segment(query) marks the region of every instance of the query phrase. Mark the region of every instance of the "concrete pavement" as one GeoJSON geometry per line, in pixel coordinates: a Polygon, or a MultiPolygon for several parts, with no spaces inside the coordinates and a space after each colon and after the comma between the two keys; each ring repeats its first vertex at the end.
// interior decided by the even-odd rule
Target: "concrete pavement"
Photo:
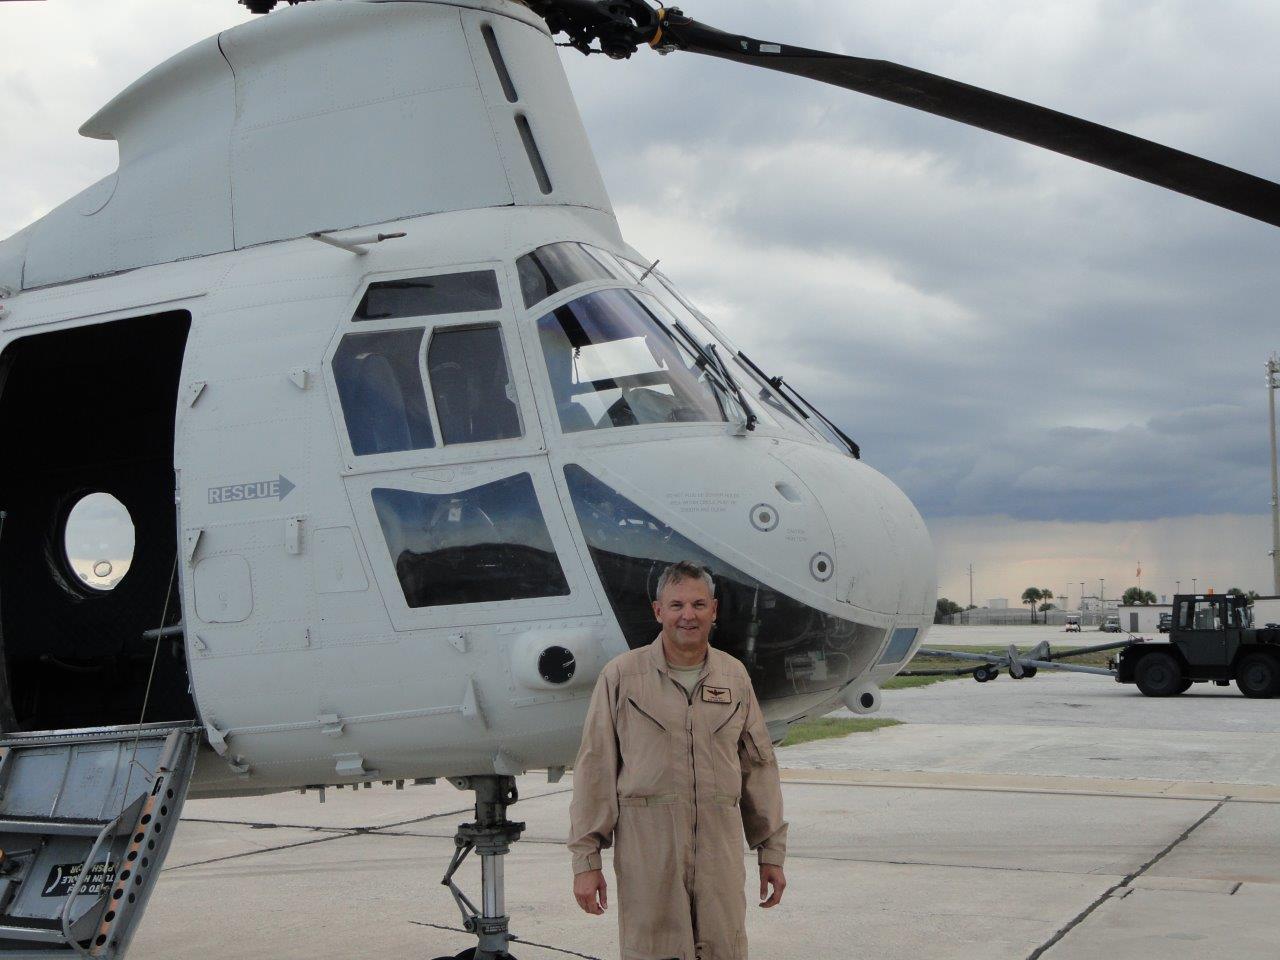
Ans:
{"type": "MultiPolygon", "coordinates": [[[[885,714],[907,721],[904,726],[781,750],[791,841],[787,900],[775,911],[748,910],[752,960],[862,956],[910,960],[1175,960],[1212,955],[1237,960],[1280,957],[1280,776],[1273,746],[1280,701],[1247,701],[1233,694],[1151,701],[1105,679],[1041,677],[979,685],[967,680],[885,694],[885,714]]],[[[214,958],[431,958],[453,954],[468,944],[452,901],[440,884],[457,823],[469,817],[468,796],[444,785],[331,792],[322,807],[313,794],[191,802],[131,955],[137,960],[198,956],[214,958]]],[[[511,814],[529,826],[507,863],[508,901],[520,960],[617,957],[616,917],[588,918],[572,902],[564,836],[570,785],[531,775],[521,779],[522,799],[511,814]]],[[[463,885],[476,889],[479,868],[472,864],[463,885]]]]}

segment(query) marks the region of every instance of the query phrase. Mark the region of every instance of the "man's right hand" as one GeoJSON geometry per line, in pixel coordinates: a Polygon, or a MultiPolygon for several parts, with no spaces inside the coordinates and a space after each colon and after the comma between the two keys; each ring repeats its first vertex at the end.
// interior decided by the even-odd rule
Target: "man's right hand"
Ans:
{"type": "Polygon", "coordinates": [[[575,898],[582,909],[589,914],[602,915],[607,909],[607,885],[602,870],[591,870],[575,875],[573,887],[575,898]]]}

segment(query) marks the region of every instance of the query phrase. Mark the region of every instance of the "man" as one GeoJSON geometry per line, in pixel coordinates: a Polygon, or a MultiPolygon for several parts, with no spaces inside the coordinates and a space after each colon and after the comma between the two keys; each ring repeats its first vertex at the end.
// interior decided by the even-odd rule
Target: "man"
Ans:
{"type": "Polygon", "coordinates": [[[743,836],[758,853],[761,907],[775,907],[783,895],[786,832],[778,770],[769,735],[746,669],[737,659],[708,645],[718,606],[709,573],[684,561],[668,568],[659,579],[654,611],[662,632],[652,644],[616,657],[604,669],[595,686],[575,768],[569,846],[573,856],[574,896],[586,913],[602,914],[609,904],[599,851],[613,844],[620,905],[620,935],[623,960],[746,960],[743,836]]]}

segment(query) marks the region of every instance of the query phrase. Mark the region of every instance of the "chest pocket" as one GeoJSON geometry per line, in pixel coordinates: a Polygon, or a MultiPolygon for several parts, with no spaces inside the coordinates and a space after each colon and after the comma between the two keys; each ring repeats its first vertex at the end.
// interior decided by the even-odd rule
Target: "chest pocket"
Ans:
{"type": "Polygon", "coordinates": [[[745,721],[745,714],[744,705],[741,699],[736,699],[732,705],[725,705],[726,716],[713,718],[712,723],[713,736],[718,739],[722,739],[731,744],[736,743],[742,732],[745,721]]]}
{"type": "Polygon", "coordinates": [[[738,754],[738,742],[743,733],[746,715],[746,704],[734,691],[734,703],[721,705],[703,704],[709,708],[714,709],[716,714],[708,718],[711,734],[709,748],[713,760],[715,787],[718,794],[726,798],[737,798],[741,791],[741,766],[738,754]]]}
{"type": "Polygon", "coordinates": [[[646,710],[638,704],[635,698],[628,696],[626,700],[626,712],[628,716],[628,726],[637,725],[643,730],[655,730],[660,731],[664,734],[669,732],[666,725],[655,716],[653,712],[646,710]]]}
{"type": "Polygon", "coordinates": [[[618,784],[619,795],[623,797],[647,797],[670,793],[672,780],[673,736],[667,725],[655,715],[657,711],[644,709],[633,696],[627,696],[621,706],[618,725],[619,745],[622,763],[618,784]]]}

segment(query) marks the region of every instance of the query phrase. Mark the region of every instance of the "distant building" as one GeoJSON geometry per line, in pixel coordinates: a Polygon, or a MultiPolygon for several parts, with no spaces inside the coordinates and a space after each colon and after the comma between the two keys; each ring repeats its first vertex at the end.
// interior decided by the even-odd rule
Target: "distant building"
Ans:
{"type": "Polygon", "coordinates": [[[1007,610],[1009,607],[1009,602],[1007,598],[996,598],[987,600],[986,607],[993,610],[1007,610]]]}
{"type": "Polygon", "coordinates": [[[1118,607],[1118,612],[1120,619],[1121,629],[1130,633],[1141,634],[1156,634],[1161,613],[1172,613],[1172,606],[1168,604],[1151,604],[1149,605],[1126,605],[1118,607]]]}

